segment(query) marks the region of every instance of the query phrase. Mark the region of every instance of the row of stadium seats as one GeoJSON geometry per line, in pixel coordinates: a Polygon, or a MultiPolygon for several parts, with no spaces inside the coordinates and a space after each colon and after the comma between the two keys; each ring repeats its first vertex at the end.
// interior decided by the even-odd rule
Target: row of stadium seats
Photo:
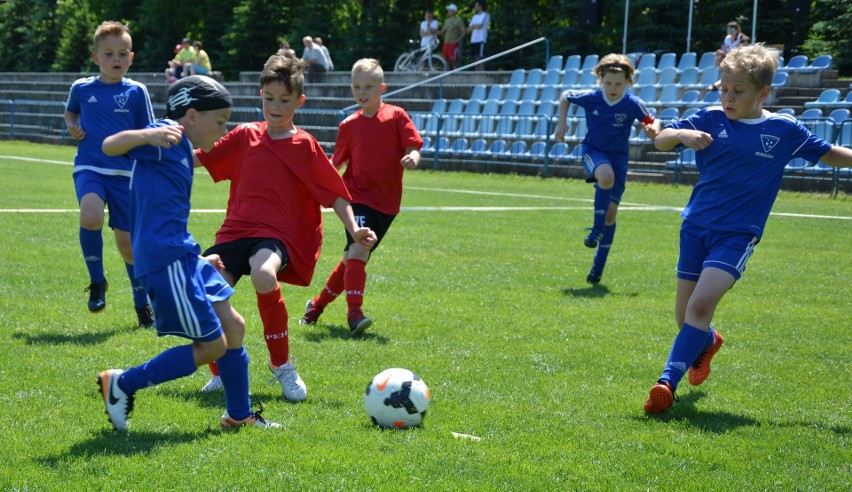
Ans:
{"type": "Polygon", "coordinates": [[[818,96],[817,100],[803,103],[805,108],[852,108],[852,90],[849,91],[844,99],[840,99],[841,92],[837,89],[826,89],[818,96]]]}
{"type": "MultiPolygon", "coordinates": [[[[626,55],[633,63],[637,71],[647,68],[653,68],[659,71],[668,68],[675,68],[679,73],[689,68],[696,68],[700,71],[714,66],[715,52],[703,52],[699,60],[695,52],[688,52],[681,55],[678,61],[676,53],[664,53],[659,56],[655,53],[631,53],[626,55]]],[[[822,70],[831,68],[833,59],[831,55],[826,54],[817,56],[812,61],[805,55],[797,55],[791,58],[785,66],[783,56],[779,57],[779,71],[786,72],[814,73],[822,70]]],[[[595,54],[587,55],[584,59],[581,55],[575,54],[564,58],[560,55],[555,55],[550,58],[546,68],[562,70],[575,69],[579,71],[592,70],[599,60],[599,55],[595,54]]]]}

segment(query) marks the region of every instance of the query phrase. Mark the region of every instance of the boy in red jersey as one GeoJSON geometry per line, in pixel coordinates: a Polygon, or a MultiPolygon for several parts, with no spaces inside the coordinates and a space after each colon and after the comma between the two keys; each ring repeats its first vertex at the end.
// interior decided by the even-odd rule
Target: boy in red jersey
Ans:
{"type": "MultiPolygon", "coordinates": [[[[343,179],[353,198],[352,208],[359,225],[369,228],[376,233],[377,241],[371,248],[378,246],[400,209],[403,170],[416,168],[419,163],[422,140],[412,121],[403,109],[383,102],[381,96],[386,89],[383,79],[383,70],[376,59],[360,59],[352,67],[351,91],[360,110],[346,118],[340,125],[332,162],[338,169],[347,164],[343,179]]],[[[361,335],[373,322],[362,313],[362,306],[366,280],[365,267],[372,251],[347,232],[347,242],[341,262],[334,268],[319,295],[307,302],[306,311],[300,323],[304,325],[315,324],[325,307],[345,290],[350,331],[354,335],[361,335]]]]}
{"type": "MultiPolygon", "coordinates": [[[[269,367],[281,385],[285,398],[292,402],[306,399],[306,387],[289,358],[288,316],[278,281],[304,286],[310,284],[322,242],[322,225],[321,206],[333,208],[356,244],[367,252],[376,241],[376,235],[368,228],[357,224],[349,202],[351,198],[341,177],[313,136],[293,124],[294,113],[305,102],[304,87],[305,62],[289,56],[273,55],[267,60],[260,77],[264,122],[243,124],[231,131],[208,152],[196,152],[196,165],[203,165],[215,181],[232,180],[225,221],[216,234],[216,243],[204,255],[219,254],[224,264],[223,277],[234,286],[243,275],[249,275],[256,291],[258,307],[270,356],[269,367]]],[[[214,376],[204,391],[221,388],[215,367],[210,365],[214,376]]]]}

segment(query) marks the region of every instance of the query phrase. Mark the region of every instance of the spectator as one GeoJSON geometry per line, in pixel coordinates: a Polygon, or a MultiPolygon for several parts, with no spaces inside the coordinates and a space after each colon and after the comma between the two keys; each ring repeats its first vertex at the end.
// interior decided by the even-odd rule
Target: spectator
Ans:
{"type": "MultiPolygon", "coordinates": [[[[474,5],[475,14],[472,18],[467,30],[471,35],[471,54],[475,62],[485,57],[485,51],[488,32],[490,19],[489,15],[485,10],[484,2],[478,0],[474,5]]],[[[485,69],[484,63],[476,66],[476,70],[481,71],[485,69]]]]}
{"type": "Polygon", "coordinates": [[[296,54],[294,50],[290,47],[290,44],[286,41],[281,41],[279,44],[279,49],[276,54],[280,56],[286,56],[295,58],[296,54]]]}
{"type": "Polygon", "coordinates": [[[450,71],[458,66],[460,59],[461,44],[465,36],[465,28],[464,23],[461,19],[457,17],[458,8],[455,4],[451,4],[446,7],[448,18],[444,23],[443,28],[438,31],[438,35],[444,35],[443,55],[448,64],[450,71]]]}
{"type": "MultiPolygon", "coordinates": [[[[727,25],[727,33],[720,48],[715,53],[714,65],[718,68],[728,52],[729,52],[734,48],[741,45],[746,45],[750,43],[750,38],[742,32],[739,24],[735,21],[730,21],[727,25]]],[[[707,87],[707,90],[718,90],[719,86],[719,81],[717,81],[707,87]]]]}
{"type": "Polygon", "coordinates": [[[309,78],[314,79],[315,74],[327,72],[329,68],[326,61],[325,55],[320,47],[315,45],[311,36],[305,36],[303,39],[304,49],[302,59],[304,61],[308,64],[308,72],[309,78]]]}
{"type": "Polygon", "coordinates": [[[419,31],[421,39],[421,48],[430,47],[434,50],[438,44],[437,34],[439,30],[439,22],[435,20],[432,10],[426,10],[424,14],[424,19],[420,24],[420,29],[419,31]]]}
{"type": "Polygon", "coordinates": [[[203,45],[201,41],[194,41],[193,46],[195,53],[193,60],[185,65],[185,68],[183,72],[183,76],[192,75],[209,75],[212,71],[212,67],[209,56],[206,51],[203,50],[203,45]]]}
{"type": "Polygon", "coordinates": [[[186,64],[192,62],[195,56],[195,52],[192,46],[189,38],[183,38],[180,47],[174,58],[168,62],[168,67],[165,72],[166,80],[170,83],[183,76],[186,64]]]}
{"type": "Polygon", "coordinates": [[[325,56],[328,69],[328,71],[334,71],[334,65],[332,60],[328,49],[323,43],[322,39],[319,37],[315,37],[313,40],[315,45],[319,47],[322,51],[325,56]]]}

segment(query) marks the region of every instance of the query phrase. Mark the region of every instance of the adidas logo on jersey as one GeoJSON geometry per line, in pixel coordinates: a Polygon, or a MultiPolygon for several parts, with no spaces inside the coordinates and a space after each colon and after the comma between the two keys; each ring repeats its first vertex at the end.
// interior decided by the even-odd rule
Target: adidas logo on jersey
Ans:
{"type": "Polygon", "coordinates": [[[717,138],[728,138],[728,136],[726,130],[727,129],[722,129],[722,130],[717,136],[717,138]]]}
{"type": "Polygon", "coordinates": [[[89,103],[96,103],[98,102],[95,96],[93,95],[86,101],[89,103]]]}

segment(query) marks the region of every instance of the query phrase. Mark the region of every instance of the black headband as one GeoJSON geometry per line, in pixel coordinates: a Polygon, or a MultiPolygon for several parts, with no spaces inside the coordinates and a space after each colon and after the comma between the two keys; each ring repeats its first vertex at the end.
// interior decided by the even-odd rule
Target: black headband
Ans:
{"type": "Polygon", "coordinates": [[[628,72],[630,68],[626,65],[621,63],[611,63],[613,64],[602,65],[599,70],[601,74],[607,71],[621,71],[628,72]]]}
{"type": "Polygon", "coordinates": [[[196,75],[183,78],[171,85],[168,91],[168,100],[166,106],[166,118],[176,120],[184,116],[190,108],[200,111],[207,111],[232,107],[231,97],[227,89],[218,82],[209,77],[196,75]]]}

